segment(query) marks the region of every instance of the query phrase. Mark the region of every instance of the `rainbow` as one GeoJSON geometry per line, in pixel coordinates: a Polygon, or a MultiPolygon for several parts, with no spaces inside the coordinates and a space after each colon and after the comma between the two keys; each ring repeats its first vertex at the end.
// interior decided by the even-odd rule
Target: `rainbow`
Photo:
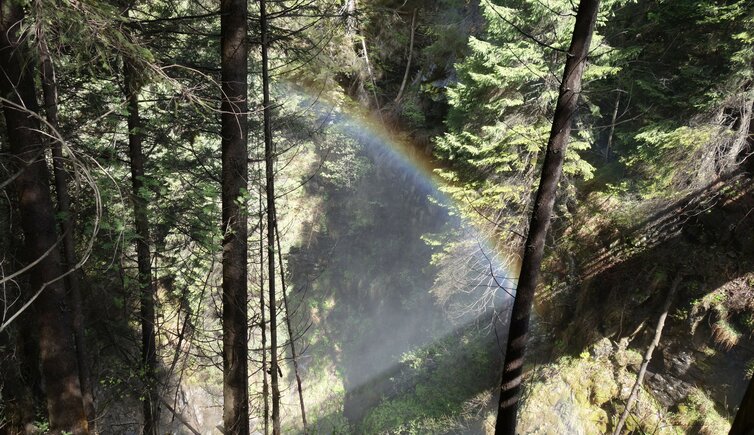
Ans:
{"type": "MultiPolygon", "coordinates": [[[[443,322],[440,330],[434,329],[432,340],[447,336],[476,322],[482,322],[485,327],[499,328],[502,333],[506,328],[510,305],[515,294],[515,284],[518,265],[515,261],[516,257],[499,248],[493,237],[485,236],[485,230],[462,216],[458,211],[461,206],[442,191],[444,181],[434,172],[436,166],[430,157],[404,135],[397,134],[389,129],[378,115],[365,111],[352,102],[328,98],[325,92],[292,84],[283,84],[278,91],[279,95],[286,95],[289,101],[283,104],[298,112],[307,112],[324,131],[335,132],[350,139],[361,147],[370,159],[406,177],[401,181],[449,211],[449,222],[462,240],[456,243],[464,248],[456,254],[450,267],[444,263],[439,272],[447,271],[448,281],[458,280],[458,289],[453,291],[453,299],[458,315],[452,322],[443,322]]],[[[397,361],[367,368],[355,379],[349,379],[349,384],[345,390],[354,391],[378,378],[384,377],[397,367],[397,361]]],[[[379,349],[390,349],[390,339],[411,333],[400,328],[410,328],[410,321],[405,325],[391,324],[392,337],[385,337],[385,342],[369,345],[379,349]]],[[[318,410],[327,403],[316,402],[308,405],[318,410]]]]}
{"type": "MultiPolygon", "coordinates": [[[[461,216],[457,211],[463,206],[443,192],[445,181],[434,172],[437,166],[429,154],[424,152],[405,135],[390,130],[379,115],[364,109],[354,101],[338,101],[322,89],[314,89],[287,82],[281,91],[282,95],[294,95],[298,101],[298,110],[310,110],[318,114],[324,124],[330,125],[324,128],[334,128],[362,144],[375,160],[399,169],[408,176],[410,181],[439,203],[454,211],[456,216],[461,216]]],[[[489,268],[495,283],[509,296],[514,295],[520,264],[520,257],[501,246],[495,236],[469,219],[459,218],[458,225],[463,227],[467,236],[472,238],[477,242],[480,251],[489,260],[495,263],[489,268]]]]}

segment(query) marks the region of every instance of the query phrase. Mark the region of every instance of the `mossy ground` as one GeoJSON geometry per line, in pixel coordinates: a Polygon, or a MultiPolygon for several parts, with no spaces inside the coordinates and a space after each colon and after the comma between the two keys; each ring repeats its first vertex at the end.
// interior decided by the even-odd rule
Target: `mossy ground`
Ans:
{"type": "MultiPolygon", "coordinates": [[[[564,357],[553,363],[539,367],[529,374],[520,420],[520,431],[524,434],[581,434],[585,435],[610,433],[624,409],[626,401],[636,380],[636,373],[643,356],[634,350],[626,348],[626,341],[616,344],[604,339],[577,357],[564,357]]],[[[626,423],[625,433],[681,434],[688,433],[722,434],[727,432],[730,426],[726,418],[719,415],[712,401],[702,389],[695,389],[682,404],[673,410],[665,409],[647,388],[642,388],[626,423]]]]}

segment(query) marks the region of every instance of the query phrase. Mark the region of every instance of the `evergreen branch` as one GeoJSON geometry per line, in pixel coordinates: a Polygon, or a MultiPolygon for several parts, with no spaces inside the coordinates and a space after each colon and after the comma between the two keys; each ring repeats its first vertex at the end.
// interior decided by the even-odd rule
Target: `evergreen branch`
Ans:
{"type": "Polygon", "coordinates": [[[555,51],[564,53],[568,54],[567,50],[561,48],[555,47],[540,40],[538,38],[522,29],[522,28],[506,18],[498,11],[494,4],[491,3],[490,0],[485,0],[485,2],[489,4],[491,8],[499,18],[512,27],[518,32],[527,38],[531,40],[537,44],[541,46],[555,51]]]}

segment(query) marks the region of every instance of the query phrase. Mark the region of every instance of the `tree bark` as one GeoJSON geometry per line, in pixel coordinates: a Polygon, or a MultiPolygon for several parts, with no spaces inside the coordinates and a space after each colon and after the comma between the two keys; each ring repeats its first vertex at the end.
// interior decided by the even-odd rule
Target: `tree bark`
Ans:
{"type": "Polygon", "coordinates": [[[542,173],[534,204],[528,235],[526,240],[517,290],[512,310],[501,383],[499,405],[495,431],[496,435],[515,434],[517,412],[521,393],[521,386],[531,310],[544,250],[545,240],[549,227],[572,124],[581,87],[581,80],[599,7],[599,0],[580,0],[571,42],[567,57],[565,68],[542,169],[542,173]]]}
{"type": "Polygon", "coordinates": [[[146,201],[144,197],[145,157],[142,150],[143,134],[138,99],[141,85],[138,70],[129,59],[124,59],[124,75],[128,105],[128,129],[129,153],[131,164],[132,192],[135,222],[139,292],[140,298],[141,348],[145,388],[143,404],[144,427],[143,431],[144,435],[159,435],[159,394],[157,390],[157,366],[155,328],[155,290],[151,266],[150,237],[150,229],[146,201]]]}
{"type": "Polygon", "coordinates": [[[280,414],[280,397],[278,373],[279,369],[277,338],[277,318],[275,270],[275,236],[276,220],[275,211],[274,154],[271,119],[271,104],[269,84],[269,64],[268,53],[269,43],[268,20],[265,0],[259,0],[262,67],[263,99],[263,119],[265,151],[267,218],[268,279],[270,320],[270,348],[271,352],[270,365],[270,384],[272,396],[272,413],[273,435],[281,435],[280,414]]]}
{"type": "Polygon", "coordinates": [[[738,410],[729,433],[729,435],[749,435],[754,434],[754,376],[749,384],[738,410]]]}
{"type": "Polygon", "coordinates": [[[0,9],[0,73],[0,91],[6,100],[3,105],[11,151],[22,170],[13,183],[18,198],[26,249],[27,261],[42,260],[28,273],[31,290],[41,292],[35,304],[38,329],[41,372],[46,390],[47,411],[52,434],[59,434],[65,431],[78,435],[89,433],[79,378],[79,369],[75,351],[74,330],[62,277],[64,273],[57,245],[58,241],[54,211],[49,186],[49,173],[43,156],[44,142],[40,133],[40,123],[36,117],[37,107],[32,58],[26,39],[28,34],[19,32],[24,13],[19,2],[9,2],[0,9]]]}
{"type": "MultiPolygon", "coordinates": [[[[266,310],[264,293],[265,289],[264,283],[265,281],[264,262],[264,212],[262,200],[262,189],[260,181],[259,192],[259,248],[260,270],[260,292],[261,334],[262,367],[263,383],[263,390],[262,388],[263,404],[264,434],[269,434],[269,395],[267,355],[266,324],[266,310]]],[[[259,174],[261,182],[261,170],[259,174]]]]}
{"type": "Polygon", "coordinates": [[[247,57],[247,22],[248,8],[246,0],[221,0],[221,56],[222,96],[221,114],[222,152],[222,227],[223,235],[223,390],[224,402],[223,419],[225,434],[244,435],[249,433],[248,371],[247,264],[247,188],[248,166],[247,153],[248,127],[247,76],[248,72],[247,57]]]}
{"type": "MultiPolygon", "coordinates": [[[[68,177],[65,169],[61,142],[56,138],[59,128],[58,124],[57,85],[54,68],[45,37],[42,24],[37,22],[37,33],[40,54],[41,84],[42,88],[46,121],[51,129],[49,142],[52,151],[54,178],[58,212],[62,215],[60,226],[63,236],[63,249],[66,268],[71,269],[76,268],[78,263],[75,251],[73,224],[70,207],[70,198],[67,182],[68,177]]],[[[88,351],[86,347],[82,296],[78,270],[67,275],[65,282],[70,292],[70,301],[72,306],[74,337],[78,362],[80,383],[83,397],[84,406],[90,429],[96,432],[95,424],[96,418],[90,372],[87,362],[88,351]]],[[[37,8],[41,9],[41,1],[37,0],[37,8]]]]}
{"type": "Polygon", "coordinates": [[[681,276],[679,273],[674,280],[669,290],[663,306],[663,310],[658,320],[653,340],[650,344],[645,353],[642,364],[638,373],[636,381],[633,386],[629,396],[624,410],[613,432],[613,435],[619,435],[636,400],[649,364],[653,355],[653,353],[661,338],[667,316],[674,297],[681,280],[681,276]]]}

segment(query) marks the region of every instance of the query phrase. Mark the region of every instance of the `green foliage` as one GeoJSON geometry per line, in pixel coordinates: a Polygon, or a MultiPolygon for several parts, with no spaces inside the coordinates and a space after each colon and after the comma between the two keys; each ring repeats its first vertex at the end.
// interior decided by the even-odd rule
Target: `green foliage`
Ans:
{"type": "Polygon", "coordinates": [[[335,186],[338,186],[346,190],[352,188],[357,181],[361,179],[370,168],[370,164],[367,158],[359,153],[359,150],[352,140],[350,140],[346,137],[338,137],[338,133],[334,133],[329,136],[333,142],[338,144],[338,146],[331,146],[328,151],[328,157],[323,164],[320,172],[322,179],[335,186]]]}
{"type": "Polygon", "coordinates": [[[421,106],[420,105],[416,98],[407,98],[402,101],[401,108],[401,115],[406,121],[410,127],[415,128],[426,125],[426,117],[421,106]]]}
{"type": "Polygon", "coordinates": [[[489,337],[474,328],[469,328],[427,346],[405,353],[401,360],[404,367],[398,382],[411,382],[414,386],[412,390],[394,397],[386,398],[367,415],[362,428],[365,433],[383,434],[394,433],[418,434],[435,433],[448,433],[463,427],[466,412],[478,412],[478,409],[469,409],[480,394],[484,396],[490,380],[484,374],[495,373],[496,361],[490,358],[487,346],[493,345],[489,337]],[[458,342],[463,343],[463,350],[457,346],[458,342]]]}
{"type": "Polygon", "coordinates": [[[638,145],[632,154],[623,160],[624,165],[637,174],[638,190],[646,200],[658,197],[669,197],[677,194],[679,190],[685,188],[691,183],[689,167],[692,163],[691,159],[698,155],[697,151],[710,143],[715,130],[712,126],[704,126],[693,128],[685,126],[670,130],[660,124],[647,128],[635,136],[638,145]]]}
{"type": "MultiPolygon", "coordinates": [[[[595,81],[587,96],[606,113],[618,106],[616,124],[608,133],[602,132],[602,142],[610,135],[612,140],[610,155],[618,158],[625,171],[616,171],[614,167],[605,166],[611,177],[623,176],[624,192],[637,193],[644,198],[668,198],[689,187],[695,188],[710,182],[720,173],[730,169],[723,160],[726,148],[734,134],[742,134],[735,131],[743,107],[751,104],[752,52],[748,43],[752,26],[752,11],[745,1],[690,0],[681,2],[630,2],[615,11],[605,23],[605,34],[610,35],[609,42],[614,49],[612,64],[620,69],[616,74],[595,81]]],[[[609,125],[613,119],[606,119],[603,123],[609,125]]]]}
{"type": "Polygon", "coordinates": [[[33,426],[41,433],[48,433],[50,429],[50,424],[48,420],[44,418],[41,418],[35,421],[34,420],[33,426]]]}
{"type": "Polygon", "coordinates": [[[730,424],[726,418],[720,415],[716,408],[714,403],[702,389],[694,388],[684,402],[678,405],[678,410],[674,417],[677,423],[688,431],[705,435],[728,433],[730,429],[730,424]]]}
{"type": "MultiPolygon", "coordinates": [[[[545,5],[538,1],[516,2],[497,2],[485,1],[481,4],[486,26],[483,36],[469,38],[467,57],[456,65],[458,82],[446,90],[451,109],[447,117],[448,132],[436,140],[436,155],[448,164],[437,173],[447,182],[446,193],[467,206],[463,214],[481,221],[479,214],[497,216],[495,224],[499,226],[519,228],[534,188],[540,154],[549,136],[559,81],[565,58],[559,50],[568,46],[573,25],[568,1],[545,5]],[[520,30],[529,33],[536,41],[521,34],[520,30]],[[539,42],[556,48],[543,47],[539,42]]],[[[564,170],[567,178],[590,179],[595,168],[581,157],[581,153],[590,149],[595,138],[589,128],[590,119],[583,116],[568,148],[564,170]]],[[[595,37],[595,60],[590,63],[585,74],[585,80],[599,80],[614,74],[619,70],[610,65],[609,48],[598,33],[595,37]]],[[[584,100],[594,113],[598,108],[584,100]]]]}
{"type": "MultiPolygon", "coordinates": [[[[348,34],[341,11],[343,1],[323,0],[307,4],[301,14],[275,16],[273,57],[276,137],[279,158],[276,176],[281,183],[280,214],[291,211],[284,243],[296,245],[285,265],[301,301],[301,325],[314,324],[301,339],[312,358],[307,374],[318,382],[306,392],[322,407],[310,414],[313,433],[347,433],[354,430],[343,414],[350,382],[366,367],[394,361],[397,365],[361,423],[367,433],[428,433],[458,430],[482,409],[499,372],[491,336],[468,328],[412,350],[416,337],[402,337],[393,354],[365,355],[364,348],[393,334],[391,321],[400,317],[416,321],[405,335],[451,323],[450,302],[467,295],[457,284],[466,274],[456,261],[476,259],[480,242],[465,238],[456,218],[490,230],[493,246],[519,247],[548,134],[574,19],[573,2],[565,0],[379,0],[359,3],[357,34],[348,34]],[[435,170],[453,204],[425,196],[402,171],[387,168],[380,150],[365,150],[346,130],[316,126],[323,114],[302,109],[295,85],[312,90],[349,112],[351,96],[394,116],[411,141],[434,144],[435,170]],[[407,88],[400,102],[393,102],[411,54],[407,88]],[[411,17],[416,10],[414,53],[408,53],[411,17]],[[361,38],[368,49],[374,78],[368,76],[361,38]],[[446,212],[453,224],[436,224],[446,212]],[[425,240],[406,249],[405,240],[425,240]],[[410,260],[395,262],[397,251],[410,260]]],[[[220,89],[217,3],[205,0],[139,2],[124,16],[122,6],[108,1],[28,1],[29,47],[36,47],[34,24],[43,24],[59,80],[60,133],[66,141],[65,164],[70,174],[74,208],[56,219],[72,218],[76,225],[76,252],[85,254],[87,334],[92,349],[105,349],[90,361],[99,377],[98,401],[139,408],[143,375],[138,362],[139,289],[134,260],[133,199],[147,202],[160,325],[159,354],[168,367],[176,335],[185,326],[190,349],[179,362],[189,385],[219,385],[218,289],[222,239],[219,178],[221,157],[217,104],[220,89]],[[124,59],[137,65],[147,165],[142,187],[132,199],[122,76],[124,59]]],[[[615,235],[650,216],[653,210],[720,166],[717,157],[734,136],[753,97],[754,11],[746,0],[624,1],[603,1],[565,164],[557,217],[569,220],[573,210],[609,199],[609,204],[591,209],[604,220],[585,230],[605,230],[607,251],[616,247],[615,235]]],[[[552,409],[567,409],[598,433],[609,426],[609,415],[642,355],[623,348],[609,361],[588,352],[550,364],[530,388],[529,415],[561,418],[552,409]]],[[[714,337],[725,348],[737,343],[754,325],[754,316],[733,311],[727,292],[718,290],[701,297],[682,318],[697,322],[710,314],[714,337]]],[[[684,427],[714,432],[726,429],[710,398],[697,391],[679,408],[678,419],[684,427]]],[[[251,50],[249,160],[259,161],[260,114],[254,107],[259,99],[258,54],[251,50]]],[[[255,203],[264,182],[257,166],[248,175],[250,188],[235,200],[248,207],[251,228],[265,208],[255,203]]],[[[4,217],[13,215],[15,204],[3,198],[3,268],[24,259],[12,250],[15,227],[4,217]]],[[[581,246],[565,224],[547,242],[563,247],[592,251],[596,245],[581,246]]],[[[642,239],[625,237],[622,255],[643,253],[642,239]]],[[[650,301],[655,289],[644,287],[631,294],[635,304],[650,301]]],[[[250,282],[253,293],[261,264],[250,250],[250,282]]],[[[572,285],[577,265],[558,272],[558,284],[572,285]]],[[[0,153],[0,170],[13,167],[6,154],[0,153]]],[[[655,402],[645,400],[643,410],[660,413],[655,402]]],[[[250,18],[250,41],[256,39],[256,21],[250,18]]],[[[43,433],[49,425],[42,417],[35,423],[43,433]]],[[[565,351],[565,340],[556,337],[556,350],[565,351]]],[[[562,262],[583,259],[569,253],[562,262]]],[[[342,121],[338,110],[330,120],[342,121]]]]}

